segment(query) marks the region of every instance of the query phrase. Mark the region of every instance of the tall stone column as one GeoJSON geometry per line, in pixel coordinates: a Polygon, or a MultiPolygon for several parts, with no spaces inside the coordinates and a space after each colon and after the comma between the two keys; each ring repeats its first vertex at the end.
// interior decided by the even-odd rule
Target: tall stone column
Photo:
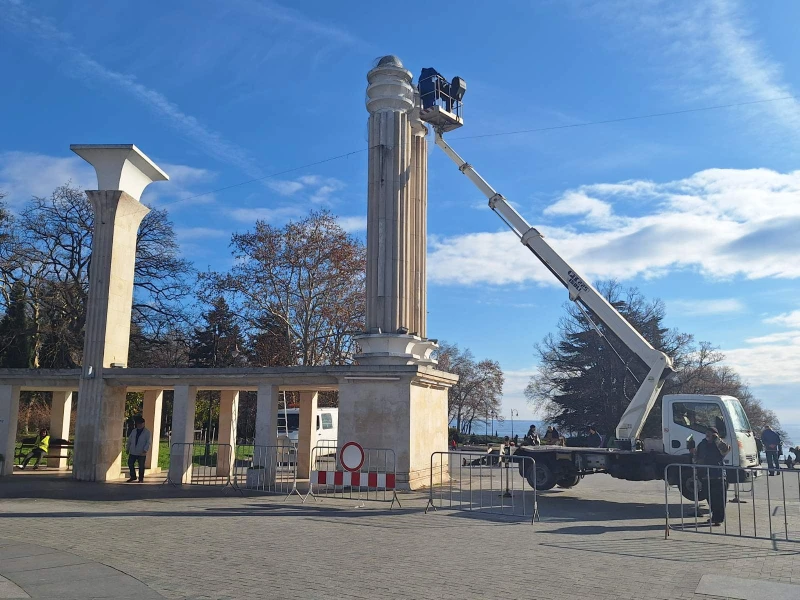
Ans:
{"type": "Polygon", "coordinates": [[[170,445],[169,481],[175,484],[179,484],[190,480],[192,471],[192,446],[194,439],[194,430],[197,390],[195,386],[176,385],[174,391],[171,438],[170,445]]]}
{"type": "Polygon", "coordinates": [[[145,464],[145,469],[156,472],[160,470],[158,466],[159,462],[160,441],[163,401],[163,390],[147,390],[144,393],[142,415],[145,420],[145,425],[152,433],[152,444],[151,451],[146,455],[145,464]]]}
{"type": "MultiPolygon", "coordinates": [[[[51,440],[56,438],[60,439],[69,440],[70,423],[72,406],[72,391],[52,391],[52,398],[50,424],[50,434],[51,440]]],[[[66,450],[62,449],[59,456],[47,458],[47,463],[48,467],[53,467],[62,470],[67,469],[67,461],[66,450]]]]}
{"type": "Polygon", "coordinates": [[[230,451],[221,449],[218,453],[217,466],[217,476],[232,476],[235,463],[235,457],[239,400],[240,391],[230,390],[221,390],[220,395],[220,404],[219,421],[218,442],[219,446],[230,445],[230,451]]]}
{"type": "Polygon", "coordinates": [[[369,141],[366,294],[366,333],[357,339],[362,351],[357,357],[359,364],[436,364],[429,358],[436,345],[425,338],[424,231],[424,209],[427,180],[427,159],[424,136],[426,131],[418,116],[418,95],[411,81],[412,77],[396,56],[385,56],[368,74],[367,100],[369,141]]]}
{"type": "Polygon", "coordinates": [[[13,474],[14,457],[18,420],[20,390],[20,386],[4,385],[0,385],[0,454],[4,454],[4,461],[0,467],[0,476],[13,474]]]}
{"type": "Polygon", "coordinates": [[[317,391],[301,391],[299,395],[299,415],[300,419],[299,424],[297,453],[298,473],[298,478],[305,479],[309,478],[312,467],[311,460],[311,451],[316,444],[317,438],[316,421],[317,417],[318,395],[317,391]]]}
{"type": "Polygon", "coordinates": [[[103,377],[106,369],[127,366],[129,342],[137,232],[141,221],[150,210],[139,202],[142,191],[151,182],[169,178],[134,145],[72,145],[71,149],[95,167],[99,189],[86,192],[94,210],[94,224],[82,367],[80,379],[73,478],[86,481],[104,481],[121,478],[122,431],[126,388],[106,384],[103,377]]]}

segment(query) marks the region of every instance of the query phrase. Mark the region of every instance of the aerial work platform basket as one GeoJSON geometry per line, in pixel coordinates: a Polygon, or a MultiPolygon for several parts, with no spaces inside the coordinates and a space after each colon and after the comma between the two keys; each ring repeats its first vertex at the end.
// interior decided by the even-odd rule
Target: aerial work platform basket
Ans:
{"type": "Polygon", "coordinates": [[[447,82],[444,77],[434,69],[428,68],[422,70],[418,83],[421,104],[420,111],[421,120],[431,124],[437,132],[442,133],[457,129],[463,125],[462,110],[462,99],[466,89],[466,83],[459,77],[455,77],[452,82],[447,82]]]}

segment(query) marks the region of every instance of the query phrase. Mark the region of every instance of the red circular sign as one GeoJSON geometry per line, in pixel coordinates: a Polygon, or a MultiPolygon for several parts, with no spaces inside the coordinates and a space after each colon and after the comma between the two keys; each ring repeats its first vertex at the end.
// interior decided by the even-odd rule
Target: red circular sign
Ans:
{"type": "Polygon", "coordinates": [[[345,470],[352,472],[358,471],[362,466],[364,462],[364,451],[362,446],[355,442],[351,441],[346,443],[342,448],[340,452],[340,463],[345,470]]]}

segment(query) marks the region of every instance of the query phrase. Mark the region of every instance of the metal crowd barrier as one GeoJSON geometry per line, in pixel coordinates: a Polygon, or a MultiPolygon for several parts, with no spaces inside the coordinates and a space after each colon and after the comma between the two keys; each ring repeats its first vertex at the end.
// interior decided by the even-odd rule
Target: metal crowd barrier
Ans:
{"type": "Polygon", "coordinates": [[[401,506],[396,490],[396,456],[394,450],[386,448],[363,448],[364,458],[362,466],[356,471],[349,471],[342,466],[336,448],[327,445],[315,446],[311,453],[311,461],[312,469],[308,492],[304,498],[304,502],[310,495],[313,499],[322,498],[355,499],[362,502],[366,500],[371,501],[391,502],[392,508],[395,502],[401,506]]]}
{"type": "Polygon", "coordinates": [[[164,483],[175,485],[191,485],[231,487],[238,490],[236,483],[231,476],[234,466],[233,461],[235,457],[231,445],[213,443],[195,442],[193,443],[173,443],[170,448],[170,455],[169,470],[164,483]]]}
{"type": "Polygon", "coordinates": [[[493,456],[480,452],[442,451],[431,454],[429,497],[425,512],[432,508],[463,510],[517,517],[530,517],[532,524],[539,519],[538,500],[535,484],[535,460],[531,457],[493,456]],[[526,473],[531,483],[525,478],[526,473]]]}
{"type": "Polygon", "coordinates": [[[746,468],[681,464],[670,464],[665,469],[665,539],[671,531],[689,531],[719,535],[793,542],[800,542],[800,470],[781,469],[777,470],[761,467],[746,468]],[[719,511],[723,511],[724,518],[720,519],[719,511]],[[714,520],[722,521],[717,527],[714,520]]]}
{"type": "Polygon", "coordinates": [[[235,483],[240,489],[244,489],[268,493],[285,494],[287,499],[292,494],[300,494],[297,488],[297,472],[298,464],[296,447],[291,445],[262,446],[237,446],[233,477],[235,483]]]}

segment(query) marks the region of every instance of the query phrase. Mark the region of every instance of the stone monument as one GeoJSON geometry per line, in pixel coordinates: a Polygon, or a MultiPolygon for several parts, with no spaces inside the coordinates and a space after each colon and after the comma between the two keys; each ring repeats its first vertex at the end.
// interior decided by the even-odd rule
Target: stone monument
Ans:
{"type": "Polygon", "coordinates": [[[138,201],[144,188],[154,181],[168,180],[168,176],[134,145],[70,145],[73,151],[95,167],[99,189],[86,191],[94,211],[94,226],[82,366],[79,383],[78,416],[76,422],[73,478],[86,481],[106,481],[120,478],[121,439],[126,393],[126,387],[109,385],[103,378],[104,370],[127,367],[132,306],[137,233],[141,221],[150,210],[138,201]]]}
{"type": "Polygon", "coordinates": [[[374,376],[346,377],[339,387],[339,442],[356,441],[365,447],[394,449],[396,453],[398,480],[404,487],[417,488],[429,484],[432,452],[446,450],[448,417],[447,390],[456,380],[455,376],[435,370],[432,357],[436,342],[427,338],[426,310],[427,160],[426,127],[419,118],[419,94],[412,82],[412,75],[396,56],[384,56],[368,74],[367,101],[369,138],[366,295],[366,332],[356,338],[362,352],[355,357],[359,364],[374,367],[374,376]]]}

